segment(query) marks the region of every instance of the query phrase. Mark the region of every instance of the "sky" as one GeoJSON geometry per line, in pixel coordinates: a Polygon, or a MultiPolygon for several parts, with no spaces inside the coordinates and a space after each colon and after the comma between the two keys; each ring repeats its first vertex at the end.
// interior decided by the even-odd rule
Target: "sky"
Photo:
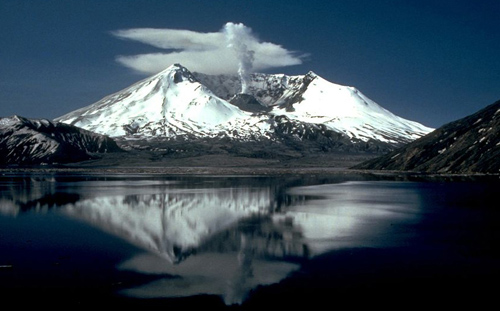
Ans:
{"type": "Polygon", "coordinates": [[[178,1],[156,0],[0,0],[0,117],[16,115],[32,118],[52,119],[95,102],[159,71],[174,63],[180,63],[190,70],[208,73],[236,73],[243,69],[249,72],[282,73],[292,75],[301,75],[311,71],[331,82],[355,87],[372,100],[397,115],[435,128],[473,113],[500,99],[500,0],[342,0],[277,1],[267,0],[186,0],[178,1]],[[245,55],[246,62],[239,62],[237,55],[245,55]]]}

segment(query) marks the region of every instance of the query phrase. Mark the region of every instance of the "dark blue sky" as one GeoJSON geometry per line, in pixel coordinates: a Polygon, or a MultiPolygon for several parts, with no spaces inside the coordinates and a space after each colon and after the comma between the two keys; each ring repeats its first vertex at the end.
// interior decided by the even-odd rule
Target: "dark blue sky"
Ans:
{"type": "Polygon", "coordinates": [[[165,1],[90,0],[84,1],[39,1],[1,0],[0,8],[0,116],[20,115],[27,117],[51,119],[81,107],[86,106],[147,76],[134,71],[116,62],[116,56],[163,52],[157,48],[134,41],[119,39],[110,32],[122,29],[139,28],[159,28],[184,29],[199,32],[218,32],[226,22],[242,23],[251,28],[260,40],[280,45],[290,51],[310,55],[299,65],[271,69],[267,72],[302,74],[313,71],[331,82],[355,87],[377,103],[398,115],[435,128],[470,114],[500,99],[500,0],[438,0],[392,1],[388,0],[330,1],[303,0],[271,1],[252,0],[204,1],[199,0],[165,1]]]}

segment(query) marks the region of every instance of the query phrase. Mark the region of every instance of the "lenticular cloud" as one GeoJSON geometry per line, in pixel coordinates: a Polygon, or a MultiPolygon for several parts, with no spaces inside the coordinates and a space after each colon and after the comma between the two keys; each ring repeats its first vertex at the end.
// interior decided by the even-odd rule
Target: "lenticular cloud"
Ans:
{"type": "Polygon", "coordinates": [[[209,74],[239,74],[242,80],[242,86],[245,86],[246,77],[253,71],[301,64],[305,55],[299,55],[276,44],[268,42],[261,42],[252,34],[252,30],[243,24],[227,23],[220,31],[208,33],[197,32],[188,30],[140,28],[115,31],[111,33],[118,38],[136,41],[165,50],[165,52],[143,54],[137,55],[118,56],[116,60],[123,65],[143,73],[151,74],[156,73],[175,63],[179,63],[193,71],[209,74]]]}

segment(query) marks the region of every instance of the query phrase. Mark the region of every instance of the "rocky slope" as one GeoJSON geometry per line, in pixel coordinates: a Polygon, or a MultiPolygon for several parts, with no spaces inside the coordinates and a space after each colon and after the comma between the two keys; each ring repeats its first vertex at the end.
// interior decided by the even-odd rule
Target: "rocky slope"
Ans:
{"type": "Polygon", "coordinates": [[[496,174],[500,173],[500,100],[476,113],[445,125],[431,133],[395,151],[381,157],[370,160],[354,167],[358,169],[413,171],[432,173],[491,173],[496,174]]]}
{"type": "Polygon", "coordinates": [[[62,123],[56,123],[43,119],[30,119],[17,116],[0,118],[0,165],[19,164],[49,164],[74,162],[91,159],[93,154],[98,153],[117,152],[122,151],[118,146],[115,141],[108,137],[103,135],[92,133],[74,126],[62,123]]]}

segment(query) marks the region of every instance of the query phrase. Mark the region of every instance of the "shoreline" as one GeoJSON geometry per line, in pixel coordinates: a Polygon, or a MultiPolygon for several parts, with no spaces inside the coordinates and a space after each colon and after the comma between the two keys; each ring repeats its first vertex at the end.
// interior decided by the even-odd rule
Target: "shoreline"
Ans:
{"type": "Polygon", "coordinates": [[[36,167],[0,167],[0,175],[29,173],[38,174],[52,174],[56,173],[67,174],[73,174],[104,175],[108,174],[119,175],[149,175],[182,176],[249,176],[253,177],[264,176],[310,176],[314,175],[319,176],[369,176],[374,178],[387,179],[401,179],[406,180],[421,179],[426,180],[459,179],[488,179],[500,181],[500,174],[492,174],[476,173],[472,174],[432,173],[406,171],[402,171],[354,169],[347,167],[334,167],[314,166],[306,167],[264,166],[260,167],[256,166],[179,166],[175,167],[169,166],[101,166],[38,166],[36,167]]]}
{"type": "Polygon", "coordinates": [[[306,167],[298,168],[276,167],[260,167],[200,166],[195,167],[191,166],[168,167],[162,166],[143,166],[131,167],[127,166],[119,167],[79,167],[75,166],[69,167],[46,167],[43,166],[39,167],[28,167],[0,168],[0,173],[30,172],[39,173],[97,173],[149,174],[184,175],[279,175],[312,174],[347,174],[366,173],[366,171],[352,170],[348,168],[332,167],[306,167]]]}

